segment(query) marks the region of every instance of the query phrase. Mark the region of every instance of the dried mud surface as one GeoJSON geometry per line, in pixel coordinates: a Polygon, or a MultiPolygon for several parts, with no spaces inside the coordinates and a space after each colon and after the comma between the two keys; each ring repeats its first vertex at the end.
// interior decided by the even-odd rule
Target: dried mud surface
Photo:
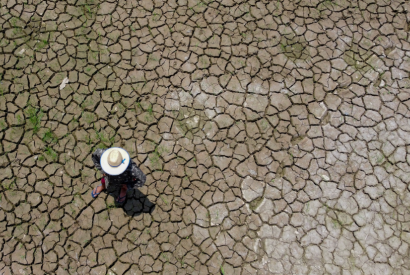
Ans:
{"type": "Polygon", "coordinates": [[[409,274],[410,210],[410,134],[410,58],[408,1],[347,1],[343,0],[261,1],[206,0],[136,1],[70,0],[66,1],[0,0],[0,274],[335,274],[409,274]],[[107,148],[112,146],[123,146],[147,175],[146,187],[128,193],[128,200],[123,208],[115,208],[112,194],[101,193],[96,200],[90,194],[101,178],[91,162],[91,153],[97,148],[107,148]]]}

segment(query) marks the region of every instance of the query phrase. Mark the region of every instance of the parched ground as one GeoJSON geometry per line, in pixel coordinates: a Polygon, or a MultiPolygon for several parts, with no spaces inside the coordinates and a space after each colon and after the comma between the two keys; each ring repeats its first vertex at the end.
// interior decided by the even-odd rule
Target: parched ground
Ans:
{"type": "Polygon", "coordinates": [[[261,1],[157,0],[128,1],[70,0],[0,0],[0,274],[280,274],[410,274],[410,194],[408,185],[410,180],[410,37],[410,3],[404,0],[352,1],[343,0],[261,1]],[[102,193],[97,199],[92,199],[90,190],[98,184],[101,174],[94,169],[90,154],[97,148],[107,148],[113,146],[123,146],[147,175],[146,186],[130,192],[124,208],[115,208],[113,194],[102,193]]]}

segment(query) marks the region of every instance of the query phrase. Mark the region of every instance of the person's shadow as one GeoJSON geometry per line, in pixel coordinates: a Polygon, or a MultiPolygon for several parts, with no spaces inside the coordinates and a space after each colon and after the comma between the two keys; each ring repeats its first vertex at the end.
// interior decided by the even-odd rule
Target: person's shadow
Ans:
{"type": "MultiPolygon", "coordinates": [[[[150,201],[147,196],[139,191],[139,189],[134,189],[127,192],[127,199],[124,205],[117,205],[118,208],[123,208],[125,213],[129,216],[133,216],[133,217],[141,215],[143,213],[152,213],[155,208],[155,204],[150,201]]],[[[112,196],[116,199],[119,194],[120,190],[119,188],[108,188],[107,193],[112,196]]]]}
{"type": "Polygon", "coordinates": [[[155,204],[151,202],[145,194],[141,193],[138,189],[134,189],[127,194],[127,200],[123,207],[124,210],[127,215],[132,216],[137,216],[143,213],[150,213],[150,214],[154,211],[155,207],[155,204]]]}

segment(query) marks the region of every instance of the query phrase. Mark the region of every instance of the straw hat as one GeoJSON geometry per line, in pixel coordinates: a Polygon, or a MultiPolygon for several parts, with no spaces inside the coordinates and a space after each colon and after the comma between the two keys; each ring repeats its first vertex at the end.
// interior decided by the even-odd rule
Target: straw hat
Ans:
{"type": "Polygon", "coordinates": [[[130,162],[130,158],[128,152],[122,148],[114,147],[106,150],[102,155],[100,160],[100,164],[104,172],[110,175],[119,175],[123,173],[127,168],[130,162]]]}

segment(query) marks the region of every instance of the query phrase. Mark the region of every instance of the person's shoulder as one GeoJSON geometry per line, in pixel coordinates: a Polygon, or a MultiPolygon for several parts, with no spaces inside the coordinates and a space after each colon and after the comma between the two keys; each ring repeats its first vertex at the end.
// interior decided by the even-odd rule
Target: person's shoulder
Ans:
{"type": "Polygon", "coordinates": [[[102,154],[102,153],[106,150],[99,148],[95,150],[93,154],[98,155],[102,154]]]}
{"type": "Polygon", "coordinates": [[[128,168],[130,168],[134,166],[135,165],[137,164],[135,162],[131,157],[130,160],[128,168]]]}
{"type": "Polygon", "coordinates": [[[139,169],[138,165],[132,160],[130,162],[129,169],[132,171],[138,171],[139,169]]]}
{"type": "Polygon", "coordinates": [[[134,167],[136,165],[134,161],[131,159],[130,160],[130,161],[126,170],[127,170],[131,171],[134,167]]]}

